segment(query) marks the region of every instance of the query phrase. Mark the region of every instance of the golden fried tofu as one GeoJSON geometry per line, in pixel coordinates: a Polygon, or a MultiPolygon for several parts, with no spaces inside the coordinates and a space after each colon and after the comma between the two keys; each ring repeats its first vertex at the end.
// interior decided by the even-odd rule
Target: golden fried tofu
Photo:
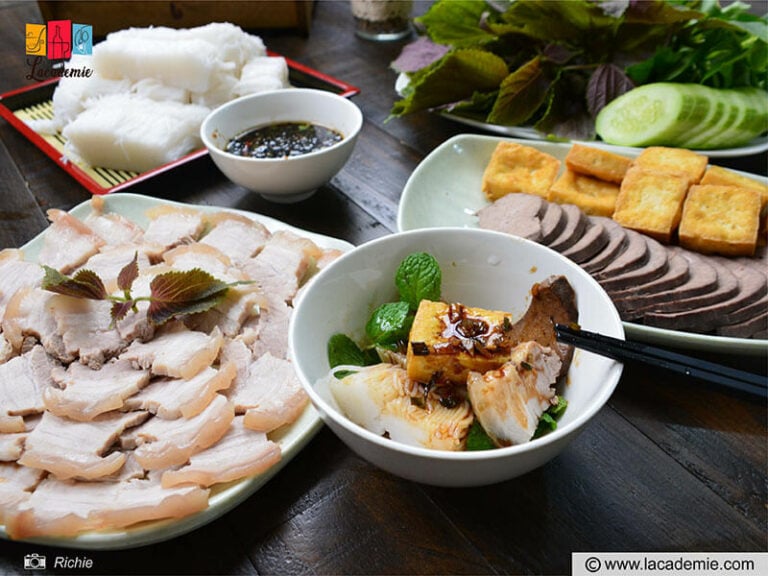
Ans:
{"type": "Polygon", "coordinates": [[[422,300],[416,313],[410,333],[406,362],[407,376],[413,381],[430,382],[434,379],[445,380],[456,383],[465,383],[470,370],[482,373],[499,367],[510,358],[511,346],[506,335],[512,328],[510,313],[467,307],[460,304],[452,304],[422,300]]]}
{"type": "Polygon", "coordinates": [[[620,188],[618,184],[575,172],[568,167],[549,190],[548,201],[564,204],[573,204],[580,207],[586,214],[610,217],[613,213],[620,188]]]}
{"type": "Polygon", "coordinates": [[[686,149],[657,146],[645,148],[635,159],[633,165],[639,166],[645,169],[662,172],[680,172],[686,175],[690,185],[699,183],[705,172],[708,162],[708,157],[686,149]]]}
{"type": "Polygon", "coordinates": [[[524,193],[533,194],[546,198],[548,191],[558,174],[561,166],[560,160],[533,147],[504,141],[497,145],[484,172],[482,183],[482,190],[490,202],[510,193],[524,193]]]}
{"type": "Polygon", "coordinates": [[[601,180],[620,184],[632,162],[630,158],[601,149],[574,143],[568,153],[565,159],[566,166],[576,173],[592,176],[601,180]]]}
{"type": "Polygon", "coordinates": [[[745,255],[749,256],[754,254],[759,231],[761,198],[759,191],[750,188],[707,184],[692,186],[689,191],[685,203],[679,229],[679,242],[684,247],[704,253],[715,253],[732,256],[745,255]]]}
{"type": "Polygon", "coordinates": [[[662,242],[669,242],[681,219],[683,205],[688,188],[688,178],[680,173],[667,173],[648,170],[634,165],[627,173],[621,185],[612,219],[623,226],[648,235],[662,242]]]}

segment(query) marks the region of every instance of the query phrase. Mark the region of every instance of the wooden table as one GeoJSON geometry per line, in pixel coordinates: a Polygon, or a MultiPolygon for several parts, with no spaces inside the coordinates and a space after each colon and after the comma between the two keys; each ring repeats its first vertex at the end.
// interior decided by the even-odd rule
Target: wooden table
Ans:
{"type": "MultiPolygon", "coordinates": [[[[240,506],[205,527],[170,541],[129,551],[74,551],[0,540],[0,574],[24,573],[23,556],[30,553],[91,558],[94,567],[81,573],[226,574],[265,573],[314,574],[553,574],[570,572],[572,552],[587,551],[768,551],[766,497],[767,458],[766,402],[648,368],[627,367],[614,396],[578,438],[554,461],[517,479],[485,488],[451,489],[420,485],[385,474],[352,453],[326,427],[269,483],[240,506]]],[[[467,129],[429,113],[385,122],[393,102],[395,73],[388,67],[405,42],[378,44],[355,38],[347,2],[317,2],[309,37],[290,31],[259,31],[268,47],[299,62],[362,88],[354,100],[365,114],[365,124],[353,157],[337,177],[308,201],[293,205],[272,204],[228,182],[207,156],[129,189],[137,193],[191,203],[234,207],[275,217],[298,227],[360,243],[394,232],[399,196],[411,172],[436,145],[467,129]]],[[[68,209],[90,197],[86,191],[8,124],[0,122],[0,248],[20,246],[46,228],[46,208],[68,209]]],[[[35,2],[0,2],[0,93],[29,84],[24,53],[24,23],[43,23],[35,2]]],[[[765,155],[719,162],[727,166],[766,174],[765,155]]],[[[718,358],[759,371],[765,372],[765,358],[718,358]]]]}

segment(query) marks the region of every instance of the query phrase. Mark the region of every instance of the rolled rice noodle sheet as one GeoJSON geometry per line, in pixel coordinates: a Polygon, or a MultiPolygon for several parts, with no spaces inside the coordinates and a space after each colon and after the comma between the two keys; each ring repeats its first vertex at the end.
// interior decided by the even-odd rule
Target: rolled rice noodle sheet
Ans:
{"type": "Polygon", "coordinates": [[[207,91],[211,85],[213,74],[221,68],[234,68],[234,64],[223,62],[219,57],[219,48],[206,41],[193,38],[180,40],[156,39],[147,33],[146,38],[133,38],[121,31],[109,35],[106,41],[98,44],[93,49],[94,65],[100,74],[107,78],[127,78],[134,81],[150,78],[155,79],[166,85],[197,92],[207,91]]]}
{"type": "Polygon", "coordinates": [[[131,85],[131,92],[141,97],[157,101],[162,101],[177,102],[183,104],[190,103],[190,92],[185,89],[166,85],[153,78],[149,78],[140,80],[131,85]]]}
{"type": "Polygon", "coordinates": [[[199,127],[210,109],[202,106],[172,102],[159,102],[136,96],[126,95],[114,95],[100,98],[63,129],[62,134],[67,140],[67,156],[81,159],[92,166],[142,172],[172,161],[200,146],[199,127]]]}
{"type": "MultiPolygon", "coordinates": [[[[85,108],[88,101],[107,95],[127,92],[130,87],[130,81],[126,79],[108,79],[94,72],[88,77],[80,76],[64,77],[60,79],[52,98],[52,103],[54,118],[47,129],[42,124],[37,124],[33,127],[42,133],[54,134],[65,125],[75,119],[85,108]]],[[[90,56],[75,55],[64,67],[69,68],[85,68],[93,70],[93,62],[90,56]]]]}
{"type": "Polygon", "coordinates": [[[237,78],[229,71],[219,71],[213,75],[211,83],[207,91],[201,92],[194,92],[190,93],[190,102],[199,105],[214,108],[224,103],[229,101],[235,97],[235,88],[237,84],[237,78]]]}
{"type": "Polygon", "coordinates": [[[252,59],[244,66],[239,80],[235,88],[235,93],[239,96],[272,90],[281,89],[289,87],[289,70],[285,58],[264,56],[252,59]]]}

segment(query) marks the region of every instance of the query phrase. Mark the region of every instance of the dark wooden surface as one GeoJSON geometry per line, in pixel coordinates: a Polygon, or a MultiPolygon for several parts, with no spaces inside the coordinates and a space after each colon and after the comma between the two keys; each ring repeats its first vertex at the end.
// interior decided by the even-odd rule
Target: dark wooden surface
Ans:
{"type": "MultiPolygon", "coordinates": [[[[765,402],[644,367],[627,367],[615,394],[589,426],[557,459],[521,478],[481,489],[443,489],[407,482],[380,471],[352,453],[325,428],[276,477],[239,507],[201,529],[167,542],[127,551],[74,551],[0,540],[0,574],[24,573],[23,556],[30,553],[87,557],[94,562],[88,574],[560,574],[570,572],[572,551],[767,551],[766,472],[768,468],[765,402]]],[[[269,203],[229,183],[206,157],[132,188],[132,192],[193,203],[234,207],[273,216],[299,227],[361,243],[393,232],[400,193],[413,169],[436,145],[467,129],[428,113],[385,122],[394,98],[394,73],[388,67],[404,43],[377,44],[355,38],[347,2],[317,2],[308,38],[291,31],[259,31],[268,47],[306,65],[345,80],[363,90],[355,99],[367,119],[354,155],[340,174],[308,201],[288,206],[269,203]]],[[[20,246],[46,228],[45,209],[68,209],[90,197],[84,189],[5,122],[0,122],[0,248],[20,246]]],[[[0,2],[0,93],[28,85],[24,48],[24,23],[43,23],[35,2],[0,2]]],[[[765,155],[717,162],[727,166],[766,174],[765,155]]],[[[765,373],[765,358],[717,358],[765,373]]],[[[417,1],[417,13],[426,7],[417,1]]]]}

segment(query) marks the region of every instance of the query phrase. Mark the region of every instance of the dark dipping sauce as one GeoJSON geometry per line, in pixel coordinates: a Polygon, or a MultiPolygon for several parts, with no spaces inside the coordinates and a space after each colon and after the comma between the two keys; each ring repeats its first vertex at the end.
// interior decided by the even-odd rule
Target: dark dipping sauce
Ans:
{"type": "Polygon", "coordinates": [[[344,139],[340,132],[316,124],[305,122],[283,122],[264,126],[250,130],[232,139],[227,143],[225,151],[235,155],[262,159],[294,157],[299,156],[331,146],[344,139]]]}

